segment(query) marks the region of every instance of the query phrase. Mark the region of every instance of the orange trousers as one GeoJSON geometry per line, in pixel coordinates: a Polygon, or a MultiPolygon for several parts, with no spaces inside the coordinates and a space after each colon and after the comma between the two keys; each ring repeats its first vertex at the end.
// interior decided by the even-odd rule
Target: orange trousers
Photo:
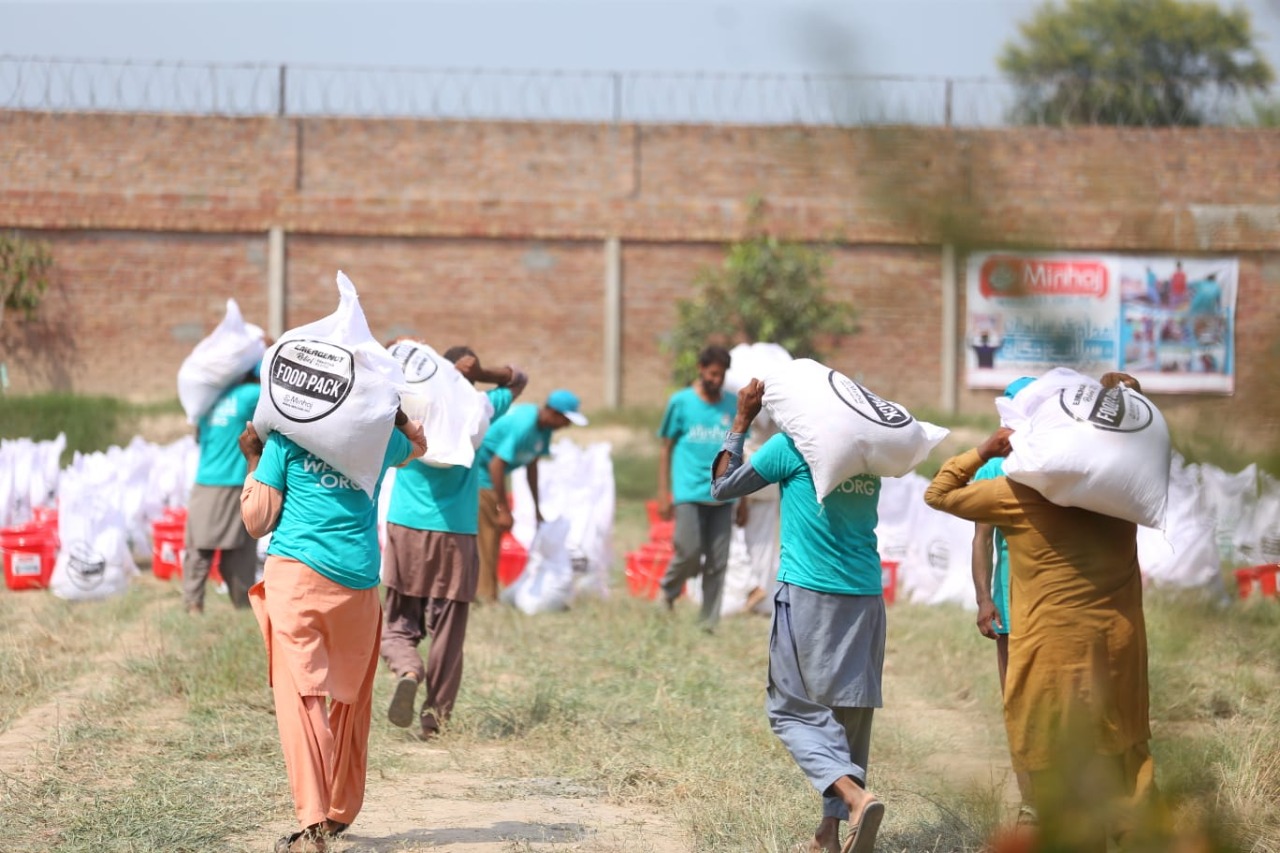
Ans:
{"type": "Polygon", "coordinates": [[[250,602],[263,633],[268,657],[269,673],[284,760],[299,823],[303,828],[328,819],[348,825],[354,821],[362,806],[365,792],[373,689],[378,664],[381,612],[377,588],[354,590],[332,581],[294,559],[272,556],[266,562],[263,581],[249,590],[250,602]]]}

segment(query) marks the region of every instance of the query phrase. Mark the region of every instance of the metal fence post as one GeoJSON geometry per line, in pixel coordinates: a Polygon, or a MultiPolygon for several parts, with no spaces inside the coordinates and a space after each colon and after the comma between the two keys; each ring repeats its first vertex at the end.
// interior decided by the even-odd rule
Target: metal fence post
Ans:
{"type": "Polygon", "coordinates": [[[281,64],[279,68],[277,115],[281,117],[285,116],[287,112],[287,65],[281,64]]]}

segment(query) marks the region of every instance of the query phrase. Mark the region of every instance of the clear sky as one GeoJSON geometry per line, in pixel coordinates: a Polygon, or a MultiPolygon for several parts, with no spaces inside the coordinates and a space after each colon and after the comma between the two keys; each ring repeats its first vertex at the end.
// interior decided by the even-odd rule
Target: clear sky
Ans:
{"type": "MultiPolygon", "coordinates": [[[[464,2],[318,2],[311,0],[122,3],[124,2],[0,2],[0,55],[70,58],[298,63],[441,68],[781,72],[829,72],[924,76],[995,77],[998,51],[1038,3],[1034,0],[847,0],[843,2],[662,0],[471,0],[464,2]]],[[[1262,47],[1275,68],[1280,69],[1280,0],[1247,0],[1262,47]]]]}

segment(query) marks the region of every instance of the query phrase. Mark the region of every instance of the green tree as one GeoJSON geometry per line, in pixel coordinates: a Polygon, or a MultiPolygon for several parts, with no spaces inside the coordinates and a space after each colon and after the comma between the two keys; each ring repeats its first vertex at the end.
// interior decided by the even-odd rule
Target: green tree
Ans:
{"type": "Polygon", "coordinates": [[[47,276],[52,264],[50,249],[46,243],[28,240],[16,232],[0,233],[0,322],[2,324],[6,310],[19,310],[27,319],[33,315],[47,287],[47,276]]]}
{"type": "Polygon", "coordinates": [[[752,213],[752,235],[729,246],[721,266],[701,269],[695,280],[695,295],[677,302],[677,324],[666,345],[675,358],[674,377],[678,383],[689,382],[696,373],[696,355],[707,343],[721,343],[728,346],[743,342],[767,342],[779,344],[796,357],[822,358],[820,345],[857,332],[856,313],[852,306],[829,298],[826,287],[826,271],[829,260],[825,252],[803,244],[785,241],[756,228],[758,217],[752,213]]]}
{"type": "Polygon", "coordinates": [[[1224,11],[1212,2],[1185,2],[1181,0],[1065,0],[1064,4],[1047,3],[1019,27],[1022,41],[1006,44],[998,63],[1018,88],[1017,119],[1030,123],[1179,126],[1201,125],[1212,118],[1215,100],[1247,92],[1263,92],[1274,78],[1274,72],[1256,48],[1247,9],[1224,11]]]}

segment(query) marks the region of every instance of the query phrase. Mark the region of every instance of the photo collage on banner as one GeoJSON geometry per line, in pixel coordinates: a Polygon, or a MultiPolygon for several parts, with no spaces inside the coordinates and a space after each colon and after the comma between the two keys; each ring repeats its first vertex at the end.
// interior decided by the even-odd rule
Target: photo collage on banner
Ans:
{"type": "Polygon", "coordinates": [[[1234,376],[1233,337],[1239,262],[1233,258],[1150,257],[1056,253],[987,252],[970,255],[967,266],[966,371],[968,388],[1001,389],[1020,376],[1038,376],[1056,366],[1066,366],[1092,376],[1120,369],[1137,377],[1146,391],[1160,393],[1232,393],[1234,376]]]}

